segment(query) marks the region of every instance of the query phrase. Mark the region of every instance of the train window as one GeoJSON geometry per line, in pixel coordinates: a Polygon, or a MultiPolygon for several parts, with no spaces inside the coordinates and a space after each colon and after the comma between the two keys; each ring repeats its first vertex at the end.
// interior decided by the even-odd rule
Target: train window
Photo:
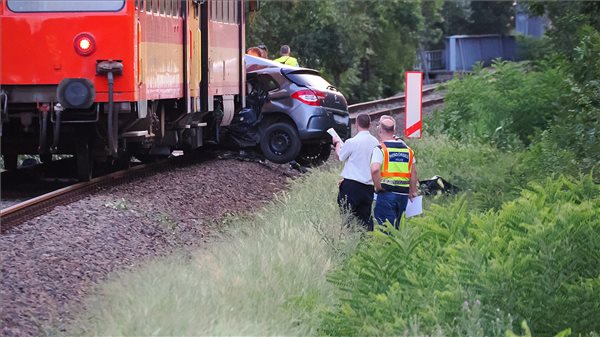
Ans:
{"type": "Polygon", "coordinates": [[[227,23],[229,20],[228,4],[228,0],[222,0],[223,8],[223,17],[222,22],[227,23]]]}
{"type": "Polygon", "coordinates": [[[210,4],[211,8],[210,18],[213,20],[216,20],[216,0],[212,0],[210,4]]]}
{"type": "Polygon", "coordinates": [[[234,13],[235,1],[233,0],[228,0],[229,9],[228,22],[230,23],[234,23],[235,21],[234,13]]]}
{"type": "Polygon", "coordinates": [[[164,1],[165,7],[165,14],[168,16],[172,15],[171,14],[171,0],[166,0],[164,1]]]}
{"type": "Polygon", "coordinates": [[[221,22],[223,21],[223,13],[222,0],[216,0],[216,21],[221,22]]]}
{"type": "Polygon", "coordinates": [[[151,8],[152,2],[154,0],[145,0],[145,5],[146,5],[145,7],[147,12],[151,12],[152,8],[152,6],[151,8]]]}
{"type": "Polygon", "coordinates": [[[240,1],[238,0],[234,0],[233,11],[233,22],[237,24],[238,22],[239,24],[238,15],[240,1]]]}
{"type": "Polygon", "coordinates": [[[7,0],[8,9],[14,12],[80,12],[103,11],[119,11],[125,6],[125,0],[109,0],[87,1],[66,1],[44,0],[7,0]]]}
{"type": "Polygon", "coordinates": [[[158,0],[158,12],[161,14],[165,14],[165,2],[167,1],[163,0],[158,0]]]}

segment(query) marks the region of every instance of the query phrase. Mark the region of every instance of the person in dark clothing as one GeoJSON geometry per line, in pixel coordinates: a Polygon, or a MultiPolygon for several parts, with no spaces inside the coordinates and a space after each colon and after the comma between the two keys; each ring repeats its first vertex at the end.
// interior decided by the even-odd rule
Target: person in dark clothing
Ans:
{"type": "Polygon", "coordinates": [[[343,143],[340,138],[332,137],[339,160],[345,162],[341,175],[344,178],[339,186],[338,203],[342,209],[351,211],[358,219],[363,226],[368,230],[372,230],[371,210],[374,192],[373,183],[370,170],[370,159],[372,151],[379,143],[375,137],[370,134],[369,130],[371,122],[369,115],[365,114],[359,114],[356,119],[356,125],[358,132],[355,136],[343,143]]]}

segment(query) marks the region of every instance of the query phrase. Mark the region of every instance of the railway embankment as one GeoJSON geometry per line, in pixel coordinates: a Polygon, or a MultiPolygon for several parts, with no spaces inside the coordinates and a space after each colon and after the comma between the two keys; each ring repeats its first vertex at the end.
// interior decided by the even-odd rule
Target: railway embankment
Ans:
{"type": "Polygon", "coordinates": [[[72,313],[80,308],[82,301],[90,292],[96,283],[106,279],[110,273],[131,268],[153,257],[166,255],[175,251],[192,247],[202,247],[212,239],[222,220],[230,215],[255,211],[271,200],[274,194],[286,188],[288,179],[296,174],[285,165],[262,164],[235,160],[213,160],[196,165],[188,165],[104,190],[67,205],[57,207],[45,215],[32,219],[0,235],[0,264],[1,268],[0,291],[2,306],[0,313],[0,335],[5,336],[41,336],[50,325],[60,330],[72,317],[72,313]]]}

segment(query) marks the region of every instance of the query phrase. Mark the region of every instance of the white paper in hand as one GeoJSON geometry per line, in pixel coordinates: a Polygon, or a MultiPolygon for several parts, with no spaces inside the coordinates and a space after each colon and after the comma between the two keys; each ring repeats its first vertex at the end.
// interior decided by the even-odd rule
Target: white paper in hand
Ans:
{"type": "Polygon", "coordinates": [[[336,138],[343,143],[343,142],[341,138],[333,128],[329,128],[328,130],[327,128],[327,133],[331,135],[334,138],[336,138]]]}
{"type": "Polygon", "coordinates": [[[412,199],[412,202],[409,198],[405,212],[405,217],[407,218],[418,215],[423,213],[422,204],[422,196],[418,196],[412,199]]]}

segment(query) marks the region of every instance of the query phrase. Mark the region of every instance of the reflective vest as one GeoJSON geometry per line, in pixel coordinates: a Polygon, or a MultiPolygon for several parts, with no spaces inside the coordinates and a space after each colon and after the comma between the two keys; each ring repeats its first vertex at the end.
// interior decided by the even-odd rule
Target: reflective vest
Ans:
{"type": "Polygon", "coordinates": [[[273,61],[288,65],[298,67],[299,65],[297,59],[293,57],[289,56],[283,56],[281,57],[276,59],[273,61]]]}
{"type": "Polygon", "coordinates": [[[412,166],[414,159],[414,152],[403,142],[382,142],[379,146],[383,153],[383,161],[381,170],[382,186],[385,191],[401,193],[408,193],[412,166]]]}

